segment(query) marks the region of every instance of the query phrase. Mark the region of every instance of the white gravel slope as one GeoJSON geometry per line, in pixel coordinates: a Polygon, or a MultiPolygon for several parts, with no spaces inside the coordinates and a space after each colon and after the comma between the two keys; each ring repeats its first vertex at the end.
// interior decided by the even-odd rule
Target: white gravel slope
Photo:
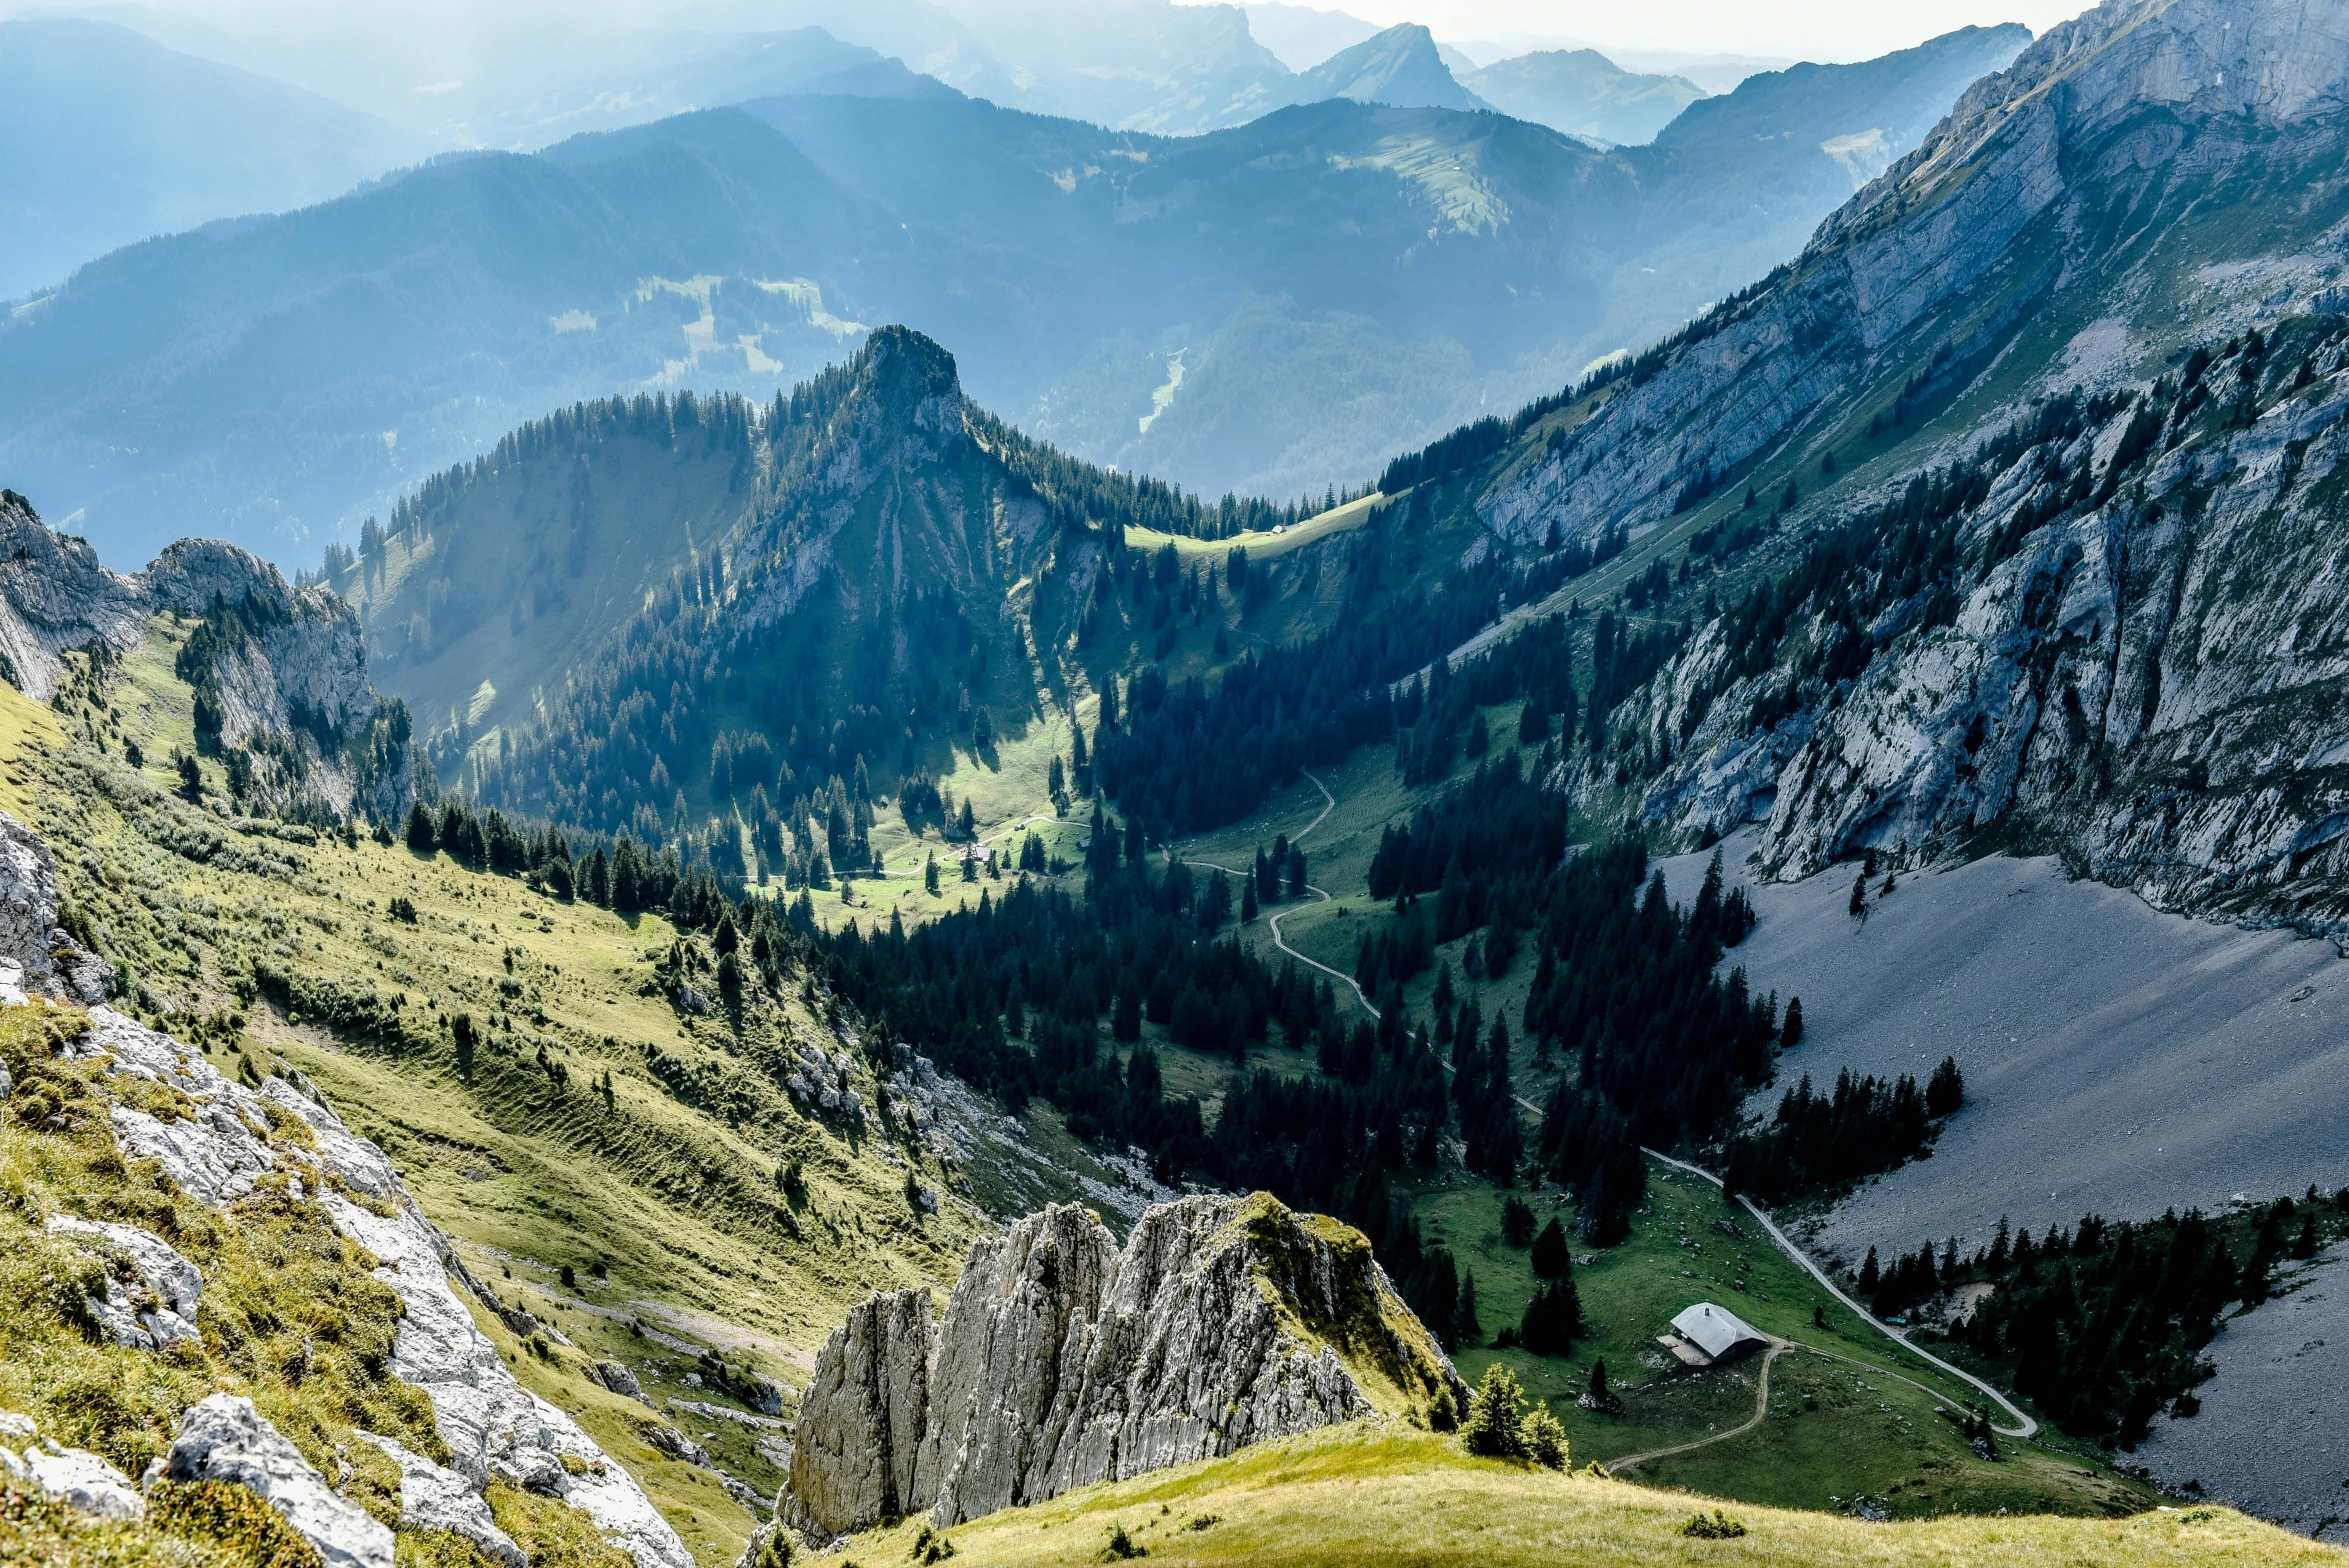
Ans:
{"type": "MultiPolygon", "coordinates": [[[[2038,1234],[2094,1211],[2110,1218],[2146,1218],[2170,1207],[2220,1208],[2237,1193],[2257,1198],[2349,1184],[2349,968],[2330,943],[2164,915],[2126,891],[2067,878],[2055,860],[1996,858],[1902,879],[1860,922],[1846,913],[1854,867],[1844,866],[1797,884],[1754,886],[1737,872],[1744,836],[1724,845],[1734,880],[1753,896],[1761,923],[1727,961],[1744,966],[1755,990],[1802,997],[1807,1033],[1749,1109],[1763,1111],[1803,1072],[1825,1087],[1840,1070],[1925,1075],[1945,1055],[1955,1056],[1967,1080],[1967,1106],[1946,1126],[1934,1155],[1870,1183],[1832,1211],[1812,1245],[1847,1259],[1954,1235],[1967,1247],[1987,1240],[2002,1215],[2038,1234]]],[[[2213,1496],[2300,1530],[2338,1535],[2349,1515],[2349,1437],[2336,1414],[2349,1404],[2349,1292],[2341,1292],[2337,1252],[2296,1274],[2291,1295],[2227,1326],[2209,1350],[2221,1373],[2203,1387],[2199,1417],[2160,1424],[2137,1458],[2170,1484],[2199,1479],[2213,1496]]],[[[1707,855],[1661,862],[1676,902],[1695,895],[1707,855]]]]}

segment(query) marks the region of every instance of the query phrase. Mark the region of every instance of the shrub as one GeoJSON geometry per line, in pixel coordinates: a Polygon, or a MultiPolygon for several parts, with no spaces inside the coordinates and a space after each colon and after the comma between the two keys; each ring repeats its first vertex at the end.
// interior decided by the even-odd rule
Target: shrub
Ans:
{"type": "Polygon", "coordinates": [[[1497,1361],[1488,1368],[1461,1431],[1468,1452],[1486,1457],[1521,1458],[1525,1455],[1523,1444],[1523,1396],[1521,1384],[1511,1367],[1497,1361]]]}
{"type": "Polygon", "coordinates": [[[1564,1471],[1570,1464],[1568,1436],[1564,1427],[1545,1405],[1537,1405],[1525,1416],[1520,1429],[1520,1439],[1525,1455],[1535,1463],[1550,1469],[1564,1471]]]}
{"type": "Polygon", "coordinates": [[[1148,1556],[1147,1549],[1133,1540],[1122,1522],[1118,1522],[1113,1527],[1109,1541],[1098,1555],[1098,1560],[1104,1562],[1124,1561],[1148,1556]]]}
{"type": "Polygon", "coordinates": [[[1682,1527],[1680,1533],[1684,1537],[1699,1539],[1729,1539],[1741,1537],[1747,1533],[1746,1528],[1741,1522],[1727,1517],[1717,1508],[1709,1517],[1703,1514],[1692,1514],[1682,1527]]]}

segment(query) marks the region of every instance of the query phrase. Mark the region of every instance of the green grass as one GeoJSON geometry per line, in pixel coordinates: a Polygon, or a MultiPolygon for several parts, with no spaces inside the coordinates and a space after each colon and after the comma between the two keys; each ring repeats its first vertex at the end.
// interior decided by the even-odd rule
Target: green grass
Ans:
{"type": "MultiPolygon", "coordinates": [[[[2116,1519],[1954,1517],[1875,1524],[1751,1504],[1720,1504],[1747,1532],[1731,1541],[1691,1540],[1682,1531],[1699,1500],[1671,1491],[1466,1456],[1455,1439],[1366,1423],[1339,1427],[1123,1482],[1086,1488],[1035,1506],[1011,1509],[946,1530],[958,1563],[1046,1568],[1098,1562],[1117,1527],[1154,1562],[1205,1565],[1280,1563],[1309,1568],[1612,1568],[1617,1565],[1729,1563],[1761,1568],[2042,1568],[2230,1568],[2237,1564],[2338,1563],[2339,1552],[2224,1509],[2202,1507],[2116,1519]]],[[[910,1520],[844,1542],[839,1560],[868,1567],[910,1561],[923,1523],[910,1520]]]]}
{"type": "MultiPolygon", "coordinates": [[[[132,987],[123,1005],[213,1043],[225,1067],[240,1054],[309,1071],[358,1132],[382,1142],[430,1217],[459,1240],[477,1269],[547,1291],[561,1265],[574,1267],[581,1298],[798,1387],[824,1337],[868,1291],[951,1278],[985,1220],[960,1204],[919,1219],[903,1198],[904,1166],[885,1160],[872,1138],[803,1113],[743,1053],[760,1042],[816,1041],[835,1054],[846,1047],[793,982],[752,1001],[740,1035],[722,1018],[683,1017],[647,984],[676,934],[657,916],[620,917],[392,845],[289,842],[261,823],[247,831],[165,794],[169,748],[193,742],[189,694],[169,673],[178,632],[163,621],[110,695],[115,721],[147,750],[145,777],[69,741],[57,713],[0,690],[0,802],[60,845],[63,892],[103,930],[132,987]],[[357,1039],[249,994],[254,963],[397,1005],[388,1037],[357,1039]],[[468,1011],[487,1032],[471,1084],[460,1080],[444,1019],[468,1011]],[[695,1072],[710,1094],[684,1099],[648,1067],[648,1046],[695,1072]],[[803,1160],[811,1198],[793,1214],[775,1188],[774,1171],[789,1158],[803,1160]],[[540,1046],[570,1075],[560,1086],[535,1065],[540,1046]],[[393,894],[415,902],[415,925],[387,916],[393,894]],[[608,1070],[611,1105],[593,1090],[608,1070]]],[[[731,1564],[754,1520],[706,1475],[652,1467],[646,1487],[709,1565],[731,1564]]],[[[688,1355],[615,1339],[625,1328],[564,1308],[555,1321],[634,1365],[671,1359],[647,1379],[656,1394],[726,1400],[682,1385],[688,1355]]],[[[546,1390],[594,1431],[605,1397],[575,1376],[546,1390]]],[[[770,1488],[771,1468],[720,1443],[742,1479],[770,1488]]],[[[968,1189],[973,1179],[918,1155],[927,1181],[968,1189]]]]}

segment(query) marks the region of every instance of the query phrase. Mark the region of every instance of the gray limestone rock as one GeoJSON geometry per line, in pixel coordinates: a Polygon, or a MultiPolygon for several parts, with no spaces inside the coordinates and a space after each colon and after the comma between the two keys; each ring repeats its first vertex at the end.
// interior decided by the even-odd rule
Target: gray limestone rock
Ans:
{"type": "Polygon", "coordinates": [[[847,1322],[826,1340],[803,1398],[795,1432],[791,1480],[778,1504],[781,1518],[794,1527],[815,1535],[837,1534],[871,1520],[915,1508],[915,1465],[924,1436],[934,1335],[930,1296],[925,1288],[917,1288],[876,1294],[851,1310],[847,1322]]]}
{"type": "Polygon", "coordinates": [[[888,1514],[926,1509],[941,1527],[1103,1480],[1125,1478],[1341,1421],[1418,1406],[1442,1388],[1463,1402],[1468,1392],[1432,1337],[1395,1295],[1360,1233],[1258,1196],[1193,1197],[1149,1209],[1124,1247],[1084,1208],[1056,1205],[975,1246],[935,1330],[925,1290],[873,1296],[827,1342],[803,1399],[779,1521],[813,1536],[839,1535],[888,1514]]]}
{"type": "Polygon", "coordinates": [[[322,1475],[243,1396],[221,1393],[209,1396],[187,1412],[171,1448],[160,1464],[166,1479],[185,1482],[221,1481],[244,1485],[270,1504],[316,1549],[327,1568],[391,1568],[394,1555],[392,1531],[337,1494],[322,1475]]]}
{"type": "Polygon", "coordinates": [[[181,1339],[200,1339],[195,1323],[203,1285],[201,1271],[161,1238],[136,1226],[53,1215],[44,1223],[47,1232],[81,1243],[106,1258],[109,1265],[106,1298],[87,1300],[92,1314],[115,1342],[139,1349],[161,1349],[181,1339]]]}
{"type": "Polygon", "coordinates": [[[472,1541],[510,1568],[528,1568],[528,1558],[518,1545],[496,1525],[485,1501],[465,1478],[409,1450],[389,1437],[361,1430],[353,1435],[391,1457],[401,1468],[401,1525],[407,1529],[448,1531],[472,1541]]]}
{"type": "Polygon", "coordinates": [[[609,1391],[645,1404],[649,1407],[651,1402],[633,1372],[622,1363],[615,1361],[596,1362],[592,1370],[598,1381],[609,1391]]]}
{"type": "MultiPolygon", "coordinates": [[[[45,1441],[25,1447],[20,1453],[0,1446],[0,1469],[89,1516],[124,1521],[135,1521],[145,1517],[145,1499],[127,1477],[99,1455],[45,1441]]],[[[31,1423],[18,1416],[14,1419],[29,1429],[31,1423]]]]}
{"type": "Polygon", "coordinates": [[[88,954],[57,928],[58,908],[54,860],[45,841],[7,813],[0,811],[0,1000],[22,1001],[31,994],[86,1005],[103,1001],[113,982],[112,967],[88,954]]]}

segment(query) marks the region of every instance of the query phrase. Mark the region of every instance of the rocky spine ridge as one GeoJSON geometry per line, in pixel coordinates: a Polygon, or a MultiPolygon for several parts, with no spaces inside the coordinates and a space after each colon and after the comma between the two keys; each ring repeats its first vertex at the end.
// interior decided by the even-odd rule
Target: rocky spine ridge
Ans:
{"type": "MultiPolygon", "coordinates": [[[[451,1460],[445,1468],[373,1434],[359,1433],[401,1464],[403,1524],[455,1531],[514,1568],[523,1554],[494,1524],[480,1494],[492,1476],[567,1501],[642,1568],[693,1568],[693,1557],[632,1477],[560,1410],[524,1388],[471,1319],[451,1280],[462,1269],[448,1240],[425,1220],[377,1144],[354,1135],[314,1089],[277,1074],[253,1088],[219,1074],[201,1052],[101,1005],[89,1009],[90,1030],[69,1048],[74,1056],[107,1059],[110,1072],[162,1084],[186,1097],[191,1113],[169,1121],[122,1104],[111,1110],[113,1138],[125,1160],[153,1159],[180,1191],[223,1210],[288,1159],[302,1164],[293,1190],[324,1206],[335,1228],[380,1261],[373,1276],[400,1296],[403,1306],[389,1371],[426,1393],[451,1460]],[[260,1136],[272,1113],[297,1118],[312,1134],[315,1152],[260,1136]]],[[[341,1501],[245,1401],[221,1394],[189,1411],[165,1470],[176,1477],[232,1479],[255,1488],[309,1538],[328,1563],[391,1568],[391,1536],[341,1501]]],[[[140,1261],[158,1296],[194,1313],[201,1277],[154,1237],[111,1238],[140,1261]]],[[[150,1311],[139,1318],[92,1304],[125,1344],[141,1333],[158,1345],[177,1334],[178,1312],[150,1311]]],[[[136,1517],[138,1498],[125,1484],[91,1494],[123,1517],[136,1517]]],[[[0,813],[0,829],[17,827],[0,813]]]]}
{"type": "Polygon", "coordinates": [[[801,1408],[789,1484],[778,1501],[777,1523],[821,1541],[895,1514],[926,1510],[941,1527],[1103,1480],[1130,1477],[1349,1419],[1418,1410],[1441,1394],[1463,1403],[1468,1391],[1432,1336],[1395,1294],[1359,1232],[1260,1195],[1190,1197],[1147,1210],[1124,1247],[1086,1209],[1063,1204],[1017,1222],[1005,1235],[976,1245],[934,1328],[927,1289],[875,1294],[825,1344],[801,1408]]]}
{"type": "Polygon", "coordinates": [[[198,734],[226,748],[252,747],[302,755],[297,778],[262,769],[256,792],[266,804],[285,806],[307,794],[340,815],[358,809],[388,818],[403,810],[414,789],[405,710],[380,698],[369,681],[359,617],[347,603],[324,588],[291,586],[274,566],[229,543],[193,539],[174,542],[143,572],[125,577],[106,568],[86,540],[47,528],[21,495],[0,492],[0,677],[36,700],[49,701],[65,668],[64,655],[102,645],[119,655],[137,650],[153,615],[171,614],[219,623],[194,681],[210,718],[198,734]]]}

